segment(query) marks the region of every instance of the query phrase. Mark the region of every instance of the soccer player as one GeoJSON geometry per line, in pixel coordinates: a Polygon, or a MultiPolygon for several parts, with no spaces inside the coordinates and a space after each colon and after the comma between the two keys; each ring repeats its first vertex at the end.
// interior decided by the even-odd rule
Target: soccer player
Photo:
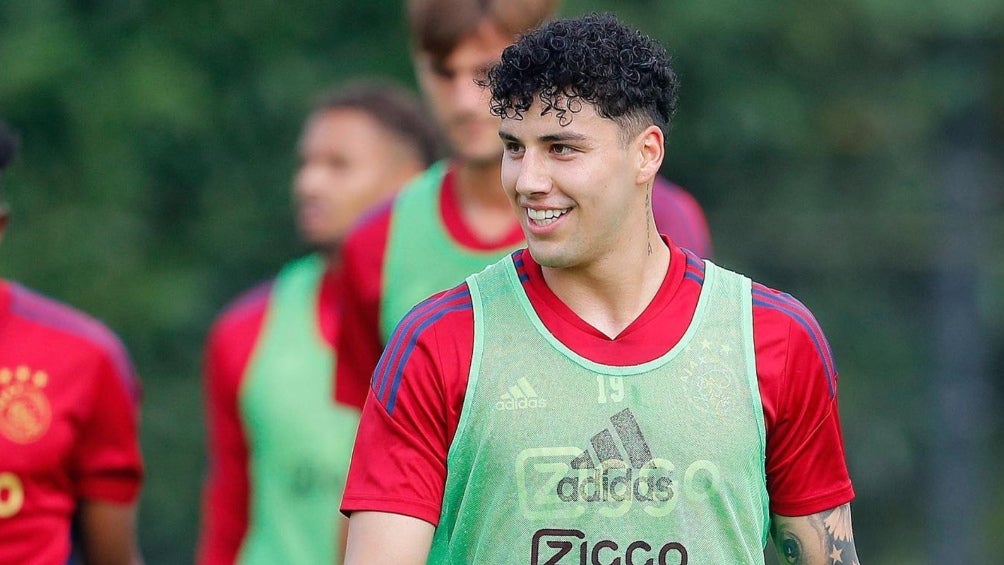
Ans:
{"type": "Polygon", "coordinates": [[[210,458],[198,559],[201,564],[262,563],[340,563],[344,542],[344,520],[337,512],[366,383],[332,382],[335,359],[334,346],[338,330],[337,289],[340,241],[349,225],[370,206],[387,197],[436,159],[436,135],[413,95],[392,83],[367,81],[346,86],[323,99],[306,120],[299,143],[300,163],[292,185],[300,237],[318,251],[286,265],[274,280],[249,291],[227,307],[210,332],[205,361],[205,386],[210,458]]]}
{"type": "Polygon", "coordinates": [[[362,417],[342,509],[349,514],[348,564],[487,563],[587,563],[718,564],[762,563],[769,532],[785,564],[857,563],[848,508],[854,492],[846,469],[837,409],[836,370],[826,340],[811,313],[795,299],[703,260],[657,232],[649,196],[664,153],[664,137],[675,111],[677,82],[662,46],[606,15],[551,22],[519,39],[488,74],[493,112],[501,117],[502,184],[522,226],[528,246],[415,307],[400,323],[381,358],[362,417]]]}
{"type": "MultiPolygon", "coordinates": [[[[522,245],[524,238],[499,183],[502,147],[497,137],[498,118],[489,114],[487,94],[476,82],[515,37],[554,15],[558,0],[483,0],[409,0],[406,4],[411,33],[416,73],[422,90],[452,151],[448,161],[437,163],[407,187],[393,203],[365,219],[346,239],[343,254],[346,292],[343,301],[343,329],[339,342],[340,360],[337,368],[339,380],[369,380],[391,331],[412,305],[432,294],[452,286],[522,245]]],[[[681,188],[661,179],[652,197],[658,227],[678,244],[704,257],[711,253],[710,237],[703,213],[695,199],[681,188]]]]}
{"type": "MultiPolygon", "coordinates": [[[[12,281],[0,279],[0,563],[63,565],[69,559],[72,546],[71,531],[75,522],[79,556],[85,563],[123,565],[141,563],[136,537],[136,511],[143,473],[138,436],[139,386],[124,347],[115,335],[95,319],[12,281]]],[[[14,134],[0,122],[0,176],[13,157],[17,143],[14,134]]],[[[7,207],[0,204],[0,236],[9,219],[7,207]]]]}

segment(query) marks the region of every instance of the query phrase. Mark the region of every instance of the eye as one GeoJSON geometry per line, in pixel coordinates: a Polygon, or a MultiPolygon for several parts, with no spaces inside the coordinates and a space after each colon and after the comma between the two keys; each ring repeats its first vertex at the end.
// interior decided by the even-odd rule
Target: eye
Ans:
{"type": "Polygon", "coordinates": [[[442,62],[434,62],[429,65],[430,69],[435,76],[444,80],[452,80],[456,75],[456,71],[453,69],[448,67],[442,62]]]}
{"type": "Polygon", "coordinates": [[[325,164],[331,169],[344,169],[349,168],[350,164],[350,160],[343,156],[330,156],[325,160],[325,164]]]}
{"type": "Polygon", "coordinates": [[[568,156],[572,154],[575,150],[571,147],[567,145],[561,144],[555,144],[551,146],[551,152],[559,156],[568,156]]]}
{"type": "Polygon", "coordinates": [[[512,141],[503,141],[504,150],[507,154],[516,155],[521,154],[523,150],[522,145],[516,142],[512,141]]]}

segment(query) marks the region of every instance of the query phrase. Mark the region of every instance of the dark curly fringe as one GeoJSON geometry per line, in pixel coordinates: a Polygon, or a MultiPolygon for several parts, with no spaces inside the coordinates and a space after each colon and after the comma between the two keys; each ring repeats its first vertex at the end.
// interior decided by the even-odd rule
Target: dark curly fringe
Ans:
{"type": "Polygon", "coordinates": [[[611,14],[592,14],[581,18],[552,21],[528,33],[503,51],[501,61],[490,70],[484,83],[491,91],[491,111],[497,117],[520,120],[537,98],[543,104],[542,116],[553,112],[561,125],[570,123],[572,115],[581,110],[583,101],[593,104],[599,116],[621,122],[649,119],[667,133],[677,106],[678,80],[670,65],[669,55],[658,42],[622,24],[611,14]]]}

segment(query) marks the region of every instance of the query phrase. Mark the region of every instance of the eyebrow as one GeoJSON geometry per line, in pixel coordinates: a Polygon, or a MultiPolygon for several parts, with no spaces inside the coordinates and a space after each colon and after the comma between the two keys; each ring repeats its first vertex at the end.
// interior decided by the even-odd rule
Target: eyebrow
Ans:
{"type": "MultiPolygon", "coordinates": [[[[574,132],[561,132],[563,133],[552,134],[541,136],[536,140],[546,143],[556,143],[571,141],[582,141],[588,139],[585,135],[574,132]]],[[[518,142],[519,140],[516,136],[504,131],[499,131],[499,137],[505,141],[509,141],[518,142]]]]}

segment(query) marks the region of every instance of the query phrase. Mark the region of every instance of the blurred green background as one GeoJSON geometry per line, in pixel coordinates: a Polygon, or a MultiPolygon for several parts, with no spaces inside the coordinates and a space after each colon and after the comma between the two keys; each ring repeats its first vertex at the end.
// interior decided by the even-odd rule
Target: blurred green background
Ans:
{"type": "MultiPolygon", "coordinates": [[[[1003,563],[1004,491],[1000,479],[1004,453],[1001,406],[1004,365],[1004,2],[997,0],[876,0],[751,2],[731,0],[569,0],[561,12],[613,11],[668,45],[682,80],[681,103],[664,173],[692,191],[707,209],[718,262],[797,296],[813,310],[830,339],[841,374],[841,410],[850,466],[858,495],[853,512],[859,556],[872,565],[965,562],[1003,563]],[[970,558],[945,561],[946,544],[970,558]]],[[[205,468],[200,362],[202,342],[212,318],[227,301],[303,250],[295,238],[288,196],[298,129],[317,92],[348,78],[376,73],[414,85],[400,1],[6,0],[0,3],[0,115],[23,134],[22,153],[5,179],[14,218],[0,249],[0,273],[99,316],[126,341],[144,384],[143,446],[149,470],[141,507],[141,541],[148,564],[190,563],[198,528],[200,484],[205,468]]]]}

